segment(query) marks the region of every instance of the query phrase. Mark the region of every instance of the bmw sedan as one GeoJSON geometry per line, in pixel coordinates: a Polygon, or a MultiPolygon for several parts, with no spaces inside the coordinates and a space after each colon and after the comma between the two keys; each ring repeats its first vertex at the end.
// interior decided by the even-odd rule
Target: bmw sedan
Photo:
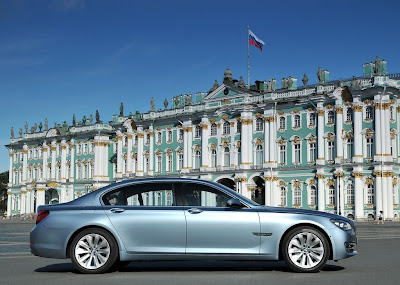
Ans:
{"type": "Polygon", "coordinates": [[[328,260],[338,260],[347,258],[355,255],[356,236],[354,222],[340,216],[317,211],[262,206],[219,184],[207,181],[177,178],[155,179],[131,180],[113,184],[88,194],[73,201],[63,204],[39,206],[36,224],[30,234],[30,242],[31,252],[37,256],[53,258],[70,258],[74,266],[82,273],[103,273],[116,266],[123,266],[131,261],[178,260],[283,260],[295,272],[315,272],[320,270],[328,260]]]}

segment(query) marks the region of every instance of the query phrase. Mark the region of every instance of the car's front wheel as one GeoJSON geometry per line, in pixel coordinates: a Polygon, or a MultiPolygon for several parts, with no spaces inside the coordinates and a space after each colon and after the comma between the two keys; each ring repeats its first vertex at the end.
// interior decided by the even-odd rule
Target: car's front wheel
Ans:
{"type": "Polygon", "coordinates": [[[325,265],[329,257],[330,251],[329,243],[323,234],[319,230],[308,227],[300,227],[294,229],[287,234],[283,242],[283,247],[282,249],[283,257],[288,266],[294,271],[299,272],[317,272],[325,265]]]}
{"type": "Polygon", "coordinates": [[[107,231],[96,228],[88,228],[77,234],[73,240],[70,249],[70,254],[73,265],[82,273],[102,273],[106,272],[114,265],[118,258],[118,247],[115,240],[107,231]]]}

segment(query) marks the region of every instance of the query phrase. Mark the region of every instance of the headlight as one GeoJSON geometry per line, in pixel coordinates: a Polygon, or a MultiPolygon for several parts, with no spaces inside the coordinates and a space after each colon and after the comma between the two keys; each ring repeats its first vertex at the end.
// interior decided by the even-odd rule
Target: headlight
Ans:
{"type": "Polygon", "coordinates": [[[343,220],[337,219],[331,219],[330,221],[340,228],[347,231],[347,230],[351,230],[352,228],[351,224],[343,220]]]}

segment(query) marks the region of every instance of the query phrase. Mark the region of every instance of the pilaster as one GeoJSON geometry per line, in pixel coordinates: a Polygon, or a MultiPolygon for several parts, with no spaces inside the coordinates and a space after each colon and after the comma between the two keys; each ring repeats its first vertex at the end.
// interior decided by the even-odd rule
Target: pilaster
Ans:
{"type": "Polygon", "coordinates": [[[132,169],[133,165],[132,156],[133,137],[133,133],[130,131],[128,131],[127,136],[128,141],[127,150],[127,167],[126,172],[128,175],[132,173],[132,169]]]}
{"type": "Polygon", "coordinates": [[[36,213],[37,211],[38,206],[43,205],[45,205],[45,185],[42,185],[36,188],[36,213]]]}
{"type": "Polygon", "coordinates": [[[355,214],[355,219],[360,219],[364,218],[364,212],[363,214],[364,204],[364,200],[362,180],[363,176],[362,167],[354,167],[352,174],[354,178],[354,194],[355,214]]]}
{"type": "Polygon", "coordinates": [[[117,131],[117,154],[116,152],[117,158],[117,163],[116,178],[118,179],[122,179],[122,159],[123,161],[122,152],[122,133],[119,131],[117,131]]]}
{"type": "MultiPolygon", "coordinates": [[[[42,173],[44,182],[45,181],[48,180],[48,175],[47,170],[48,172],[48,147],[46,141],[44,141],[43,146],[43,151],[42,155],[43,159],[42,164],[43,173],[42,173]]],[[[32,209],[33,211],[33,208],[32,209]]]]}
{"type": "Polygon", "coordinates": [[[267,165],[270,161],[270,143],[269,139],[270,131],[270,121],[268,116],[267,118],[265,111],[264,113],[265,117],[263,118],[264,122],[264,167],[267,167],[267,165]]]}
{"type": "MultiPolygon", "coordinates": [[[[317,145],[318,143],[317,149],[318,155],[316,163],[318,165],[324,165],[325,163],[324,148],[324,112],[322,103],[318,103],[317,110],[318,119],[317,120],[318,125],[317,128],[317,145]]],[[[321,206],[319,203],[318,209],[321,211],[320,206],[321,206]]],[[[325,211],[325,205],[324,203],[323,208],[325,211]]],[[[320,185],[319,182],[318,180],[318,185],[320,185]]],[[[320,193],[319,189],[318,192],[320,193]]]]}
{"type": "Polygon", "coordinates": [[[68,178],[68,174],[66,171],[66,159],[67,145],[66,140],[62,140],[61,143],[61,176],[60,178],[62,183],[65,183],[67,178],[68,178]]]}
{"type": "Polygon", "coordinates": [[[241,111],[241,123],[242,127],[241,134],[241,147],[242,157],[241,166],[239,166],[243,169],[250,169],[250,167],[253,163],[252,162],[252,154],[251,150],[252,142],[252,123],[253,121],[252,116],[252,112],[247,111],[243,111],[242,113],[241,111]]]}
{"type": "Polygon", "coordinates": [[[137,133],[136,135],[138,139],[137,154],[137,165],[136,176],[142,176],[144,175],[143,170],[144,155],[143,151],[144,147],[144,137],[143,128],[142,126],[138,126],[137,129],[137,133]]]}
{"type": "Polygon", "coordinates": [[[11,189],[8,189],[7,193],[8,197],[7,202],[7,217],[10,218],[12,214],[11,211],[12,213],[12,200],[11,189]]]}
{"type": "MultiPolygon", "coordinates": [[[[343,124],[343,109],[341,105],[337,105],[335,109],[336,115],[336,134],[335,138],[336,138],[337,153],[335,161],[336,163],[340,163],[343,158],[343,140],[342,136],[343,124]]],[[[341,104],[341,100],[337,100],[336,104],[341,104]]]]}
{"type": "Polygon", "coordinates": [[[209,130],[209,121],[207,117],[206,116],[201,119],[201,126],[202,130],[201,139],[201,147],[202,163],[202,167],[206,168],[210,166],[209,161],[209,156],[210,154],[208,150],[209,130]]]}
{"type": "Polygon", "coordinates": [[[27,180],[27,164],[28,158],[27,154],[28,152],[28,148],[26,144],[24,144],[23,149],[23,167],[22,180],[22,184],[25,184],[27,180]]]}
{"type": "Polygon", "coordinates": [[[54,139],[51,143],[51,150],[52,154],[51,161],[51,178],[50,176],[51,181],[55,181],[56,179],[56,142],[54,139]]]}
{"type": "Polygon", "coordinates": [[[149,154],[149,164],[148,175],[152,176],[153,174],[154,176],[154,133],[153,126],[150,126],[149,129],[149,133],[148,133],[150,137],[149,154]]]}
{"type": "Polygon", "coordinates": [[[354,149],[353,162],[363,163],[363,156],[362,154],[363,152],[362,134],[361,136],[362,126],[362,106],[360,105],[353,105],[354,123],[354,149]]]}
{"type": "Polygon", "coordinates": [[[325,175],[323,174],[323,170],[315,175],[318,180],[317,182],[318,190],[317,188],[318,194],[317,193],[318,200],[318,210],[321,211],[325,211],[325,175]]]}

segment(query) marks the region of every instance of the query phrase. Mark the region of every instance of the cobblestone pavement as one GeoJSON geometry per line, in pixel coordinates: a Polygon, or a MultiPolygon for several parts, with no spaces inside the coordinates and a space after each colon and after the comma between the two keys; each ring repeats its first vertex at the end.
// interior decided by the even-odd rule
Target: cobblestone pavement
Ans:
{"type": "Polygon", "coordinates": [[[218,262],[214,261],[194,262],[133,262],[128,266],[107,274],[93,276],[79,274],[73,267],[70,260],[64,260],[41,258],[31,255],[29,247],[29,232],[34,226],[34,222],[23,222],[15,221],[0,221],[0,268],[1,284],[41,284],[45,283],[54,284],[56,279],[58,285],[69,284],[97,284],[102,283],[125,284],[241,284],[249,283],[254,284],[286,284],[290,283],[303,284],[372,284],[397,285],[400,278],[400,222],[387,222],[383,225],[377,225],[372,222],[361,222],[356,224],[359,241],[357,248],[359,255],[352,258],[337,262],[330,261],[319,274],[298,274],[290,272],[283,262],[218,262]]]}

